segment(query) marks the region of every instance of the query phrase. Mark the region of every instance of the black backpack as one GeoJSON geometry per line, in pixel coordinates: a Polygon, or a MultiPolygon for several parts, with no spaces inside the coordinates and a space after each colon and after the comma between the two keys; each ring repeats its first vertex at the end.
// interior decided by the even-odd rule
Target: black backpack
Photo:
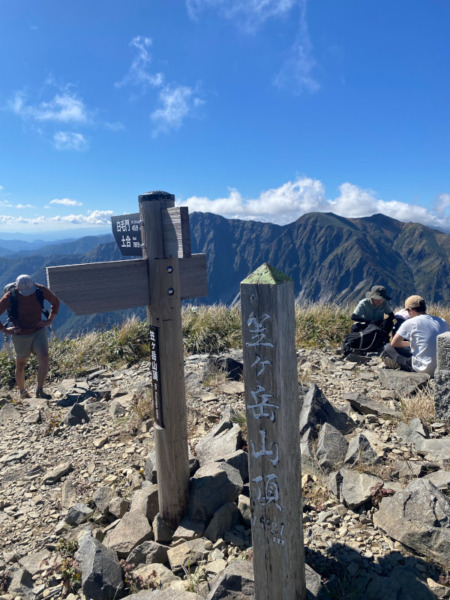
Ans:
{"type": "Polygon", "coordinates": [[[344,339],[342,347],[343,356],[346,356],[354,351],[358,351],[362,353],[367,352],[379,352],[389,340],[388,334],[375,324],[371,324],[361,331],[349,333],[344,339]]]}
{"type": "MultiPolygon", "coordinates": [[[[15,283],[10,283],[5,286],[4,290],[4,294],[10,291],[10,305],[7,311],[8,318],[5,327],[12,323],[18,318],[18,308],[17,289],[15,283]]],[[[44,309],[44,297],[42,287],[36,284],[36,290],[35,294],[41,306],[42,312],[47,319],[49,315],[49,310],[44,309]]]]}

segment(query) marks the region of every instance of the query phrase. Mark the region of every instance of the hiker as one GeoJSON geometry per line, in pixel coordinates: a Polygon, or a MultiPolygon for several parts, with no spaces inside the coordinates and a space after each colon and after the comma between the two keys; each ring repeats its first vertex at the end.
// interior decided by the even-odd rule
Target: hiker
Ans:
{"type": "Polygon", "coordinates": [[[44,392],[43,388],[48,373],[49,365],[47,327],[50,327],[59,309],[60,301],[49,289],[42,285],[36,284],[29,275],[23,274],[18,276],[15,283],[3,296],[0,300],[0,315],[8,308],[12,322],[8,327],[0,323],[0,332],[11,335],[16,355],[16,362],[15,377],[19,392],[20,398],[29,398],[30,395],[25,388],[25,367],[28,359],[32,353],[36,354],[39,362],[36,394],[37,398],[51,399],[51,395],[44,392]],[[51,305],[51,309],[47,319],[42,320],[43,302],[45,298],[51,305]]]}
{"type": "Polygon", "coordinates": [[[390,298],[387,294],[385,286],[375,285],[366,293],[366,297],[359,302],[351,317],[354,322],[350,331],[355,332],[363,331],[369,324],[374,324],[380,327],[385,333],[389,334],[393,326],[394,314],[389,303],[390,298]],[[388,315],[388,319],[384,319],[384,315],[388,315]]]}
{"type": "Polygon", "coordinates": [[[385,345],[382,355],[383,361],[387,367],[409,371],[428,373],[433,376],[436,368],[437,360],[437,336],[450,330],[448,323],[443,319],[426,313],[426,302],[420,295],[414,295],[407,298],[405,302],[405,310],[409,313],[409,318],[403,322],[391,342],[385,345]]]}

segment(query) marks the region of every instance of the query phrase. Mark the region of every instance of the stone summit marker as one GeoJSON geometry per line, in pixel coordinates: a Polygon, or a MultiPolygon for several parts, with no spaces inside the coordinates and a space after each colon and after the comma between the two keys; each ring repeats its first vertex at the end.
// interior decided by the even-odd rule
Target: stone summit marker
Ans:
{"type": "Polygon", "coordinates": [[[186,511],[188,496],[189,474],[183,347],[180,300],[207,295],[206,254],[191,255],[188,208],[174,207],[175,199],[172,194],[156,191],[139,196],[141,236],[143,258],[128,260],[53,267],[47,268],[47,285],[76,315],[81,315],[146,306],[151,338],[151,364],[156,418],[155,437],[157,463],[159,512],[172,530],[176,528],[186,511]]]}
{"type": "Polygon", "coordinates": [[[295,310],[293,281],[269,265],[265,263],[241,283],[242,332],[250,483],[250,496],[252,520],[253,556],[256,600],[306,600],[305,565],[302,524],[301,468],[299,432],[299,400],[295,338],[295,310]]]}

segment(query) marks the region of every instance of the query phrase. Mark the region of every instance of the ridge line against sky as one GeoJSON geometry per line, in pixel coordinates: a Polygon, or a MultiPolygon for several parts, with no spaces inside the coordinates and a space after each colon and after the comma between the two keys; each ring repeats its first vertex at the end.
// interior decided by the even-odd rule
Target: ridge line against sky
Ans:
{"type": "Polygon", "coordinates": [[[47,0],[40,8],[31,0],[19,0],[13,5],[3,5],[0,25],[3,83],[0,95],[0,232],[14,230],[37,235],[42,231],[61,231],[62,236],[77,228],[110,228],[110,216],[137,211],[137,196],[151,188],[174,192],[178,203],[193,211],[212,212],[227,217],[287,224],[308,212],[323,211],[346,217],[362,217],[380,213],[404,221],[417,222],[450,232],[450,188],[448,166],[450,80],[446,68],[450,54],[446,39],[450,18],[450,9],[445,0],[409,0],[366,2],[356,6],[351,0],[314,2],[310,0],[188,0],[163,4],[146,0],[129,0],[126,9],[120,0],[98,0],[94,8],[87,0],[73,4],[47,0]]]}

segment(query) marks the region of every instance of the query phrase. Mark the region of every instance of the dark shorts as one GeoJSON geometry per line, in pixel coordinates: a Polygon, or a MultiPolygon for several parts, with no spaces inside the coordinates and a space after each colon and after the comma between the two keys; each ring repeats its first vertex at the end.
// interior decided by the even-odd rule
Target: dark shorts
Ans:
{"type": "Polygon", "coordinates": [[[12,335],[12,339],[17,359],[23,359],[27,358],[33,353],[37,355],[47,354],[48,350],[48,343],[47,328],[45,327],[34,333],[29,335],[12,335]]]}

